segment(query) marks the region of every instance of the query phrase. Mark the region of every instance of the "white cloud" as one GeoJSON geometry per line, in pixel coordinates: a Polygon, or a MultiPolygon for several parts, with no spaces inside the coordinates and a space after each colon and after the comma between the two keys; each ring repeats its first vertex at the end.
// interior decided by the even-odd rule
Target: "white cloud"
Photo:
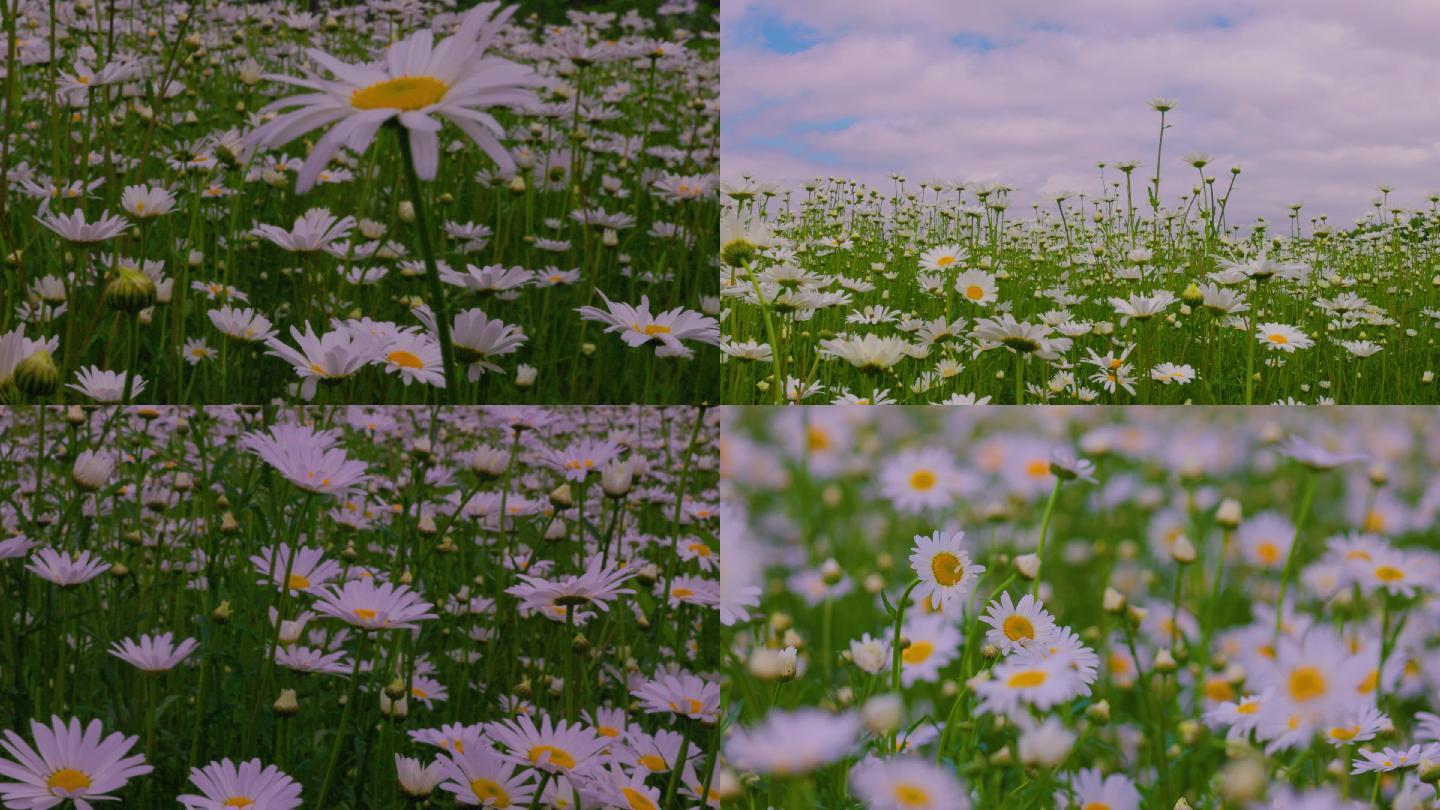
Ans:
{"type": "Polygon", "coordinates": [[[1366,213],[1380,183],[1393,185],[1392,202],[1418,208],[1440,184],[1440,5],[1424,0],[1357,3],[1340,0],[1165,2],[1130,0],[976,2],[843,0],[729,1],[722,5],[722,167],[727,178],[744,173],[795,185],[819,174],[854,177],[886,187],[891,171],[919,179],[1001,180],[1020,189],[1012,199],[1023,205],[1061,187],[1094,193],[1099,183],[1095,162],[1137,159],[1153,170],[1158,117],[1146,104],[1157,95],[1178,100],[1165,141],[1166,194],[1171,201],[1199,179],[1179,156],[1193,150],[1214,156],[1211,171],[1225,184],[1232,163],[1243,167],[1230,210],[1237,218],[1284,218],[1287,204],[1304,201],[1306,216],[1328,212],[1332,221],[1347,222],[1366,213]],[[800,33],[792,53],[778,52],[788,30],[800,33]]]}

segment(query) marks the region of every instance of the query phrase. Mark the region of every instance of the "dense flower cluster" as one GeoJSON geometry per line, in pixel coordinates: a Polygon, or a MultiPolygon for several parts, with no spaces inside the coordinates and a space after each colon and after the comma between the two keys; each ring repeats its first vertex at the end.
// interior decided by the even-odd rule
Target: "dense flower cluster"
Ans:
{"type": "Polygon", "coordinates": [[[0,667],[9,698],[0,705],[0,803],[9,808],[90,807],[115,798],[129,806],[214,808],[393,807],[450,797],[461,805],[493,807],[719,807],[720,622],[731,613],[719,576],[716,413],[696,408],[315,408],[307,410],[102,408],[0,410],[0,564],[7,582],[0,667]]]}
{"type": "Polygon", "coordinates": [[[1401,808],[1434,808],[1440,767],[1437,667],[1440,497],[1440,414],[1418,409],[911,409],[834,407],[736,410],[728,417],[721,487],[727,589],[744,605],[729,652],[736,727],[725,745],[725,768],[736,769],[743,800],[784,807],[949,808],[982,807],[1198,807],[1353,808],[1376,802],[1401,808]]]}

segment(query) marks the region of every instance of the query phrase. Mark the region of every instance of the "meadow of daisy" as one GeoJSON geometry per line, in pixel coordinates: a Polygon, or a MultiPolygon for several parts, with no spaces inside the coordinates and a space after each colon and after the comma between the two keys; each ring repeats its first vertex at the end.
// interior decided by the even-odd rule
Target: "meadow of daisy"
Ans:
{"type": "MultiPolygon", "coordinates": [[[[1360,404],[1431,404],[1440,402],[1440,270],[1434,247],[1440,228],[1440,194],[1419,211],[1393,207],[1382,185],[1371,215],[1349,227],[1308,215],[1298,203],[1269,222],[1238,222],[1226,212],[1233,194],[1244,194],[1241,167],[1218,166],[1207,154],[1185,154],[1188,176],[1160,176],[1157,160],[1097,164],[1093,188],[1055,194],[1043,204],[1012,208],[1006,185],[898,178],[882,189],[832,176],[792,190],[748,176],[727,187],[722,223],[723,385],[727,403],[753,403],[1360,404]]],[[[1160,150],[1173,101],[1159,99],[1160,150]]]]}
{"type": "Polygon", "coordinates": [[[172,807],[270,810],[479,806],[498,808],[718,808],[720,617],[716,412],[693,408],[495,406],[488,408],[71,408],[0,410],[0,627],[0,807],[172,807]]]}
{"type": "Polygon", "coordinates": [[[1440,414],[1431,409],[873,408],[831,407],[727,409],[720,487],[726,589],[739,605],[726,662],[733,723],[722,752],[736,807],[838,808],[1287,808],[1434,807],[1440,771],[1440,722],[1436,675],[1437,604],[1440,414]]]}
{"type": "Polygon", "coordinates": [[[205,2],[109,3],[27,1],[7,4],[3,34],[6,110],[0,121],[0,295],[0,395],[8,402],[153,403],[685,403],[718,399],[718,284],[716,279],[718,55],[716,11],[693,0],[610,3],[583,12],[555,2],[528,4],[380,0],[364,3],[205,2]]]}

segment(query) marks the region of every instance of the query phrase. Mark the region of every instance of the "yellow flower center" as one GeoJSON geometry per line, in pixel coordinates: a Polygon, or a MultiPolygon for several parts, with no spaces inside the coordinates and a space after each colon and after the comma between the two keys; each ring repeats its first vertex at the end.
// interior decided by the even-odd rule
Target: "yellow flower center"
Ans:
{"type": "Polygon", "coordinates": [[[423,361],[416,355],[410,352],[402,350],[397,350],[388,353],[387,360],[393,364],[403,368],[418,369],[422,369],[424,365],[423,361]]]}
{"type": "Polygon", "coordinates": [[[1205,690],[1206,697],[1213,701],[1224,701],[1233,700],[1235,696],[1234,690],[1230,683],[1220,678],[1213,678],[1206,681],[1205,690]]]}
{"type": "Polygon", "coordinates": [[[1020,671],[1009,677],[1006,684],[1010,688],[1031,688],[1038,687],[1046,683],[1048,676],[1047,671],[1040,669],[1030,669],[1020,671]]]}
{"type": "Polygon", "coordinates": [[[957,555],[949,552],[939,552],[932,559],[931,566],[932,572],[938,584],[947,587],[952,587],[961,581],[965,572],[964,565],[957,555]]]}
{"type": "Polygon", "coordinates": [[[1050,466],[1048,460],[1042,459],[1036,459],[1029,462],[1025,469],[1027,475],[1033,478],[1039,478],[1048,475],[1050,471],[1050,466]]]}
{"type": "Polygon", "coordinates": [[[470,788],[482,804],[498,808],[507,808],[511,806],[509,795],[499,783],[490,779],[480,778],[470,782],[470,788]]]}
{"type": "Polygon", "coordinates": [[[1111,806],[1107,803],[1103,802],[1089,802],[1083,806],[1082,810],[1111,810],[1111,806]]]}
{"type": "Polygon", "coordinates": [[[696,542],[689,544],[689,550],[698,557],[710,557],[713,553],[709,546],[703,543],[696,542]]]}
{"type": "Polygon", "coordinates": [[[1267,565],[1273,565],[1279,560],[1279,550],[1276,544],[1272,542],[1267,541],[1261,543],[1257,548],[1257,554],[1262,562],[1267,565]]]}
{"type": "Polygon", "coordinates": [[[981,300],[984,296],[984,289],[978,285],[969,285],[965,290],[965,294],[968,299],[974,301],[981,300]]]}
{"type": "Polygon", "coordinates": [[[931,807],[931,798],[928,792],[921,787],[913,784],[903,782],[895,784],[893,791],[895,800],[901,807],[914,808],[931,807]]]}
{"type": "Polygon", "coordinates": [[[65,796],[90,787],[92,783],[88,775],[81,771],[71,768],[63,768],[52,773],[48,779],[46,785],[53,795],[59,795],[55,791],[62,791],[65,796]]]}
{"type": "Polygon", "coordinates": [[[639,324],[634,324],[635,331],[641,332],[647,335],[651,336],[659,334],[668,334],[672,332],[671,328],[665,325],[656,323],[652,323],[642,326],[639,324]]]}
{"type": "Polygon", "coordinates": [[[626,800],[630,810],[657,810],[657,805],[639,791],[629,787],[624,787],[621,791],[626,800]]]}
{"type": "Polygon", "coordinates": [[[927,491],[934,487],[937,481],[935,473],[927,469],[913,471],[910,480],[912,488],[922,491],[927,491]]]}
{"type": "Polygon", "coordinates": [[[930,657],[934,650],[934,644],[929,641],[922,640],[913,642],[910,646],[906,647],[902,653],[902,659],[905,664],[918,664],[922,663],[930,657]]]}
{"type": "Polygon", "coordinates": [[[831,446],[831,441],[828,433],[822,429],[817,427],[811,427],[807,432],[807,443],[811,451],[821,451],[828,450],[831,446]]]}
{"type": "Polygon", "coordinates": [[[1261,704],[1257,701],[1253,701],[1238,706],[1236,710],[1238,714],[1244,714],[1248,715],[1257,713],[1261,707],[1261,704]]]}
{"type": "Polygon", "coordinates": [[[288,580],[289,589],[296,590],[303,590],[310,587],[311,583],[309,579],[303,575],[297,574],[292,574],[288,580]]]}
{"type": "Polygon", "coordinates": [[[640,763],[653,772],[659,772],[667,770],[668,766],[665,760],[657,754],[651,753],[638,758],[640,763]]]}
{"type": "Polygon", "coordinates": [[[681,587],[677,587],[672,590],[672,596],[679,598],[686,598],[694,596],[694,592],[692,589],[681,587]]]}
{"type": "Polygon", "coordinates": [[[956,262],[956,257],[951,255],[942,256],[935,260],[938,267],[946,267],[956,262]]]}
{"type": "Polygon", "coordinates": [[[1298,702],[1307,702],[1323,696],[1327,689],[1327,682],[1325,676],[1317,666],[1302,666],[1293,670],[1289,678],[1288,687],[1291,697],[1298,702]]]}
{"type": "Polygon", "coordinates": [[[1375,569],[1374,573],[1377,578],[1386,582],[1393,582],[1405,579],[1405,573],[1396,567],[1388,565],[1381,565],[1375,569]]]}
{"type": "Polygon", "coordinates": [[[1283,345],[1288,344],[1289,340],[1284,334],[1278,333],[1273,333],[1267,336],[1269,341],[1273,343],[1283,345]]]}
{"type": "Polygon", "coordinates": [[[1334,727],[1329,730],[1329,734],[1332,738],[1340,740],[1347,741],[1354,739],[1360,733],[1360,727],[1357,725],[1346,727],[1334,727]]]}
{"type": "Polygon", "coordinates": [[[223,807],[248,807],[254,804],[254,801],[248,797],[242,796],[237,796],[229,799],[224,803],[223,807]]]}
{"type": "Polygon", "coordinates": [[[542,756],[549,754],[549,763],[567,770],[575,768],[576,760],[565,750],[550,745],[540,745],[532,748],[529,753],[529,758],[532,763],[539,764],[542,756]]]}
{"type": "Polygon", "coordinates": [[[448,91],[448,85],[435,78],[426,76],[403,76],[355,90],[351,97],[352,107],[365,110],[385,108],[412,111],[421,109],[440,101],[448,91]]]}
{"type": "Polygon", "coordinates": [[[1034,626],[1030,620],[1024,616],[1016,614],[1009,617],[1003,622],[1002,629],[1007,638],[1012,641],[1031,640],[1035,638],[1034,626]]]}
{"type": "Polygon", "coordinates": [[[357,608],[353,610],[354,615],[365,621],[373,621],[377,618],[378,614],[376,610],[364,608],[357,608]]]}

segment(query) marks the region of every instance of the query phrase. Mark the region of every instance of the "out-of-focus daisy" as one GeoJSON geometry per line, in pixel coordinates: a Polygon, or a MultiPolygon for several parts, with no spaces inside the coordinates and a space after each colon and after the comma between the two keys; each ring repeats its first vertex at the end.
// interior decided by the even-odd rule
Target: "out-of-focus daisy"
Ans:
{"type": "Polygon", "coordinates": [[[917,513],[926,509],[941,509],[953,504],[958,491],[959,470],[949,452],[938,448],[924,448],[904,451],[885,462],[879,474],[881,492],[899,511],[917,513]]]}
{"type": "Polygon", "coordinates": [[[868,757],[852,767],[849,777],[852,791],[870,810],[969,810],[971,805],[963,787],[950,770],[921,757],[900,756],[887,759],[868,757]]]}
{"type": "Polygon", "coordinates": [[[734,730],[725,744],[725,756],[738,768],[759,773],[783,775],[789,777],[804,775],[850,754],[854,748],[862,724],[854,713],[836,715],[813,708],[803,708],[793,711],[773,709],[759,725],[734,730]]]}
{"type": "Polygon", "coordinates": [[[239,446],[254,453],[275,468],[293,484],[301,489],[319,494],[344,496],[367,480],[366,463],[348,458],[344,449],[337,447],[338,436],[330,431],[319,431],[303,426],[276,425],[266,432],[250,432],[241,437],[239,446]]]}

